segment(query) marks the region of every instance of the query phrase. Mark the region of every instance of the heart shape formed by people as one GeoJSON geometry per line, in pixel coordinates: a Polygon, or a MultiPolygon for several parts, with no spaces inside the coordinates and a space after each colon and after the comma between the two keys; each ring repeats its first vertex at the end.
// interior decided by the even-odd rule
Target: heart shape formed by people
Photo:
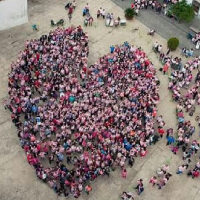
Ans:
{"type": "Polygon", "coordinates": [[[142,50],[131,45],[126,42],[122,45],[111,46],[110,53],[102,57],[95,63],[88,68],[87,63],[89,51],[88,44],[88,37],[80,26],[51,31],[48,36],[44,35],[38,40],[31,40],[26,42],[25,49],[19,56],[17,62],[11,64],[11,71],[9,75],[9,97],[7,105],[11,112],[12,121],[16,125],[21,145],[27,156],[28,163],[33,166],[38,177],[52,187],[56,193],[67,196],[70,192],[77,198],[83,189],[89,194],[91,187],[88,182],[95,179],[99,176],[109,175],[110,169],[120,165],[125,173],[126,159],[132,166],[135,155],[145,156],[147,146],[151,143],[151,139],[154,133],[154,118],[156,114],[156,105],[159,100],[159,81],[156,75],[156,71],[152,64],[142,50]]]}

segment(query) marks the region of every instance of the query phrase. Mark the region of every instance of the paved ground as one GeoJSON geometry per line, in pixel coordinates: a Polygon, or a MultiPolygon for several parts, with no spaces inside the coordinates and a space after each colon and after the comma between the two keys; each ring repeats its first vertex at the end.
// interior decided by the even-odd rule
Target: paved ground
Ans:
{"type": "MultiPolygon", "coordinates": [[[[182,164],[180,155],[174,156],[165,145],[165,139],[162,139],[160,142],[148,149],[148,154],[144,159],[138,158],[133,168],[128,170],[128,178],[125,180],[121,178],[119,170],[112,173],[110,178],[100,178],[93,183],[93,192],[87,197],[84,193],[80,199],[99,200],[115,200],[119,199],[119,195],[125,190],[132,191],[132,187],[138,178],[144,178],[145,192],[139,197],[135,199],[152,200],[184,200],[188,199],[193,200],[200,200],[200,180],[195,180],[187,178],[185,174],[181,176],[174,174],[177,166],[182,164]],[[171,157],[171,163],[170,170],[174,175],[167,186],[161,191],[149,186],[148,181],[150,177],[154,175],[157,168],[165,162],[171,157]]],[[[9,112],[4,110],[2,104],[0,104],[0,176],[0,200],[54,200],[56,199],[60,200],[64,197],[57,197],[51,189],[36,178],[34,171],[26,161],[26,158],[19,144],[15,128],[11,122],[9,112]]],[[[0,32],[0,99],[1,103],[7,96],[7,76],[11,62],[16,60],[18,52],[22,50],[25,40],[33,38],[38,38],[40,35],[48,33],[51,29],[50,24],[50,19],[59,20],[61,17],[67,19],[66,11],[62,8],[67,3],[63,0],[58,1],[48,0],[36,0],[33,2],[29,2],[29,23],[15,28],[0,32]],[[39,32],[32,32],[31,25],[35,23],[38,24],[40,29],[39,32]]],[[[111,28],[105,27],[104,21],[100,19],[94,23],[94,26],[85,28],[89,35],[90,39],[90,50],[89,63],[93,63],[99,56],[108,53],[110,44],[118,44],[122,43],[126,40],[130,43],[142,47],[153,62],[158,70],[161,66],[156,56],[152,51],[152,43],[156,41],[163,45],[166,52],[166,40],[156,34],[153,38],[146,35],[148,28],[136,19],[127,23],[126,27],[111,28]],[[133,27],[139,27],[139,31],[133,32],[133,27]]],[[[171,98],[167,88],[168,77],[162,75],[158,71],[158,75],[161,80],[161,87],[160,92],[161,100],[158,109],[163,115],[168,127],[176,127],[175,108],[175,104],[171,102],[171,98]]],[[[106,0],[77,0],[78,6],[72,20],[73,25],[83,24],[83,19],[81,15],[82,9],[88,1],[90,5],[91,13],[95,18],[96,10],[102,5],[106,10],[123,17],[123,10],[110,1],[106,0]]],[[[180,49],[173,53],[180,56],[180,49]]],[[[66,26],[70,25],[67,20],[66,26]]]]}
{"type": "MultiPolygon", "coordinates": [[[[190,32],[194,34],[189,28],[190,26],[194,26],[200,30],[200,20],[196,16],[193,21],[189,23],[180,23],[173,19],[171,19],[167,17],[162,13],[163,14],[158,14],[150,9],[146,10],[141,10],[137,19],[151,29],[155,29],[157,33],[166,39],[168,39],[173,36],[174,38],[174,36],[178,38],[180,42],[180,48],[186,47],[187,48],[191,48],[195,49],[195,47],[191,41],[187,39],[187,33],[190,32]]],[[[131,0],[123,0],[125,1],[119,0],[111,0],[122,8],[125,9],[129,7],[133,1],[131,0]]],[[[195,50],[195,55],[199,55],[200,54],[200,50],[195,50]]],[[[160,0],[158,1],[162,2],[164,1],[160,0]]]]}

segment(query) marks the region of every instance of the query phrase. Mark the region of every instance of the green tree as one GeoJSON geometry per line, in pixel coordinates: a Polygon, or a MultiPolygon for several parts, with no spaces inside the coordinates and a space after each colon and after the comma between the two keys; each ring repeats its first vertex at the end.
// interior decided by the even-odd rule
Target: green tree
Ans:
{"type": "Polygon", "coordinates": [[[195,15],[195,12],[194,12],[192,4],[187,4],[186,0],[182,0],[182,1],[177,3],[172,6],[170,10],[171,10],[171,13],[175,16],[176,16],[179,21],[184,21],[188,22],[192,21],[195,15]]]}
{"type": "Polygon", "coordinates": [[[179,40],[176,38],[170,38],[167,43],[168,47],[170,51],[175,51],[179,45],[179,40]]]}
{"type": "Polygon", "coordinates": [[[133,19],[134,15],[136,15],[135,10],[131,8],[128,8],[124,11],[126,19],[130,20],[133,19]]]}

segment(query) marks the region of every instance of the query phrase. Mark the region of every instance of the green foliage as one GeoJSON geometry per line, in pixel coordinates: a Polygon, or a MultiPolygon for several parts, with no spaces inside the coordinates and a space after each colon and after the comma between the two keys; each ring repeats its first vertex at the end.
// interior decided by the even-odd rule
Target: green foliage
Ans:
{"type": "Polygon", "coordinates": [[[186,0],[182,0],[182,1],[175,4],[170,8],[172,9],[170,9],[172,14],[177,17],[179,21],[184,21],[188,22],[192,21],[195,15],[195,12],[194,12],[192,4],[187,4],[186,0]]]}
{"type": "Polygon", "coordinates": [[[134,15],[136,15],[135,10],[131,8],[128,8],[124,11],[126,19],[130,20],[133,19],[134,15]]]}
{"type": "Polygon", "coordinates": [[[176,38],[170,38],[167,43],[168,45],[168,49],[169,47],[170,51],[175,51],[179,45],[179,40],[176,38]]]}

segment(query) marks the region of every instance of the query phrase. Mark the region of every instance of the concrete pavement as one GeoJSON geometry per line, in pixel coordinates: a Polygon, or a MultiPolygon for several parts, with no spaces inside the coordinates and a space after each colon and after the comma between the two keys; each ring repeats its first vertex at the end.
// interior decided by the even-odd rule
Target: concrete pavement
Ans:
{"type": "MultiPolygon", "coordinates": [[[[41,35],[46,34],[51,30],[50,19],[58,20],[63,17],[66,21],[65,26],[83,24],[82,10],[88,1],[90,7],[91,13],[95,20],[93,27],[84,27],[85,31],[88,32],[90,40],[90,46],[89,64],[94,63],[97,58],[109,52],[110,45],[115,44],[120,44],[126,41],[137,46],[141,46],[155,65],[156,69],[160,69],[161,65],[156,55],[152,52],[152,44],[156,41],[163,45],[164,51],[166,51],[166,40],[157,34],[153,38],[147,35],[148,28],[136,19],[128,22],[126,27],[110,28],[105,26],[105,22],[102,19],[96,20],[96,12],[98,8],[102,6],[106,11],[111,12],[116,16],[124,17],[123,10],[110,1],[106,0],[100,0],[96,1],[90,0],[77,0],[77,9],[73,16],[71,24],[68,21],[67,14],[64,8],[65,0],[56,1],[50,0],[43,1],[39,0],[29,1],[29,23],[23,25],[15,28],[0,32],[0,101],[2,102],[7,96],[7,75],[10,70],[10,65],[12,61],[16,60],[19,52],[23,49],[25,39],[37,38],[41,35]],[[31,25],[35,23],[39,25],[39,32],[32,32],[31,25]],[[139,27],[139,31],[132,32],[134,27],[139,27]]],[[[165,145],[166,142],[164,138],[156,145],[148,148],[148,155],[143,159],[139,157],[133,167],[128,169],[128,175],[127,179],[122,179],[119,170],[117,170],[111,174],[110,178],[105,177],[99,178],[92,184],[93,190],[89,196],[83,194],[79,200],[87,199],[92,200],[117,200],[123,190],[133,191],[137,199],[150,200],[183,200],[187,199],[194,200],[199,200],[200,191],[199,180],[188,179],[185,174],[180,176],[176,175],[175,171],[182,162],[179,155],[175,157],[165,145]],[[158,190],[147,183],[151,176],[155,175],[156,169],[170,158],[171,158],[170,172],[172,172],[173,176],[168,185],[162,190],[158,190]],[[132,187],[136,182],[139,177],[144,179],[145,192],[139,197],[133,190],[132,187]]],[[[0,178],[0,200],[54,200],[56,199],[61,200],[66,198],[57,196],[48,186],[37,179],[33,169],[27,162],[23,151],[19,145],[16,130],[11,121],[9,111],[5,111],[1,103],[0,106],[0,178]]],[[[161,99],[159,106],[158,104],[159,113],[163,115],[168,127],[176,127],[175,107],[175,103],[171,102],[171,96],[167,89],[168,77],[162,75],[158,70],[158,76],[161,81],[160,95],[161,99]]],[[[173,55],[180,55],[180,50],[178,49],[173,55]]]]}

